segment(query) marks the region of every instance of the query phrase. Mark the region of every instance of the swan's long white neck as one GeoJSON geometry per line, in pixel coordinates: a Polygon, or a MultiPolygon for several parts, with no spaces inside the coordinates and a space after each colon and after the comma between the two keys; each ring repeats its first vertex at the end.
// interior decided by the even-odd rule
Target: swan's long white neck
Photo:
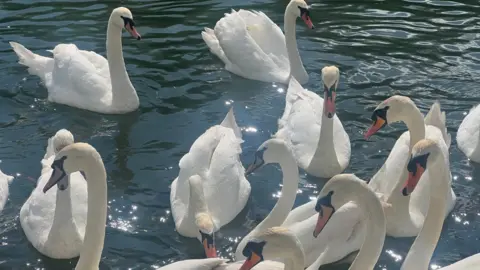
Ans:
{"type": "MultiPolygon", "coordinates": [[[[65,225],[75,225],[72,213],[71,187],[70,183],[66,189],[62,191],[56,187],[56,200],[55,209],[52,227],[50,232],[56,232],[61,231],[60,228],[65,228],[65,225]]],[[[68,178],[68,182],[71,183],[70,176],[69,174],[68,178]]],[[[76,225],[75,228],[76,230],[76,225]]]]}
{"type": "Polygon", "coordinates": [[[279,164],[283,174],[281,195],[274,207],[264,220],[259,224],[246,236],[245,236],[237,247],[235,257],[237,261],[245,257],[243,256],[242,251],[246,244],[257,232],[261,232],[269,228],[282,225],[281,224],[285,221],[293,206],[295,201],[297,190],[298,190],[299,176],[297,164],[292,154],[286,151],[284,154],[279,155],[279,164]]]}
{"type": "MultiPolygon", "coordinates": [[[[430,199],[428,211],[422,228],[410,249],[402,265],[401,270],[418,269],[429,269],[430,260],[439,239],[444,222],[444,218],[447,206],[447,197],[450,192],[449,173],[446,172],[445,167],[445,161],[443,155],[439,155],[443,157],[436,158],[436,162],[427,163],[427,169],[431,182],[430,199]]],[[[433,154],[439,153],[437,152],[431,154],[429,159],[434,159],[433,154]]]]}
{"type": "Polygon", "coordinates": [[[291,248],[291,255],[289,258],[285,258],[284,261],[284,266],[285,264],[284,270],[303,270],[304,268],[305,261],[303,251],[299,245],[295,245],[297,246],[291,248]]]}
{"type": "Polygon", "coordinates": [[[382,205],[377,196],[367,185],[357,181],[352,181],[348,189],[350,189],[353,196],[353,199],[365,213],[367,219],[365,239],[356,258],[350,266],[349,270],[373,270],[381,254],[386,233],[386,221],[382,205]]]}
{"type": "Polygon", "coordinates": [[[301,59],[299,53],[297,46],[296,33],[296,22],[297,16],[288,10],[292,7],[288,5],[284,15],[284,24],[285,38],[287,51],[290,67],[290,75],[295,77],[300,83],[305,83],[308,79],[308,75],[305,70],[301,59]]]}
{"type": "MultiPolygon", "coordinates": [[[[406,163],[401,175],[398,180],[395,187],[387,200],[392,206],[384,210],[387,217],[387,223],[396,222],[399,220],[409,221],[413,223],[414,221],[411,217],[409,208],[410,196],[403,196],[401,191],[403,188],[404,182],[408,176],[408,172],[406,167],[407,163],[406,163]]],[[[423,116],[417,107],[412,103],[410,104],[412,105],[402,111],[406,114],[402,117],[402,121],[406,124],[410,134],[410,140],[409,157],[414,145],[420,140],[425,138],[425,126],[423,116]]],[[[392,224],[392,228],[396,226],[392,224]]],[[[414,224],[412,225],[416,226],[419,224],[414,224]]]]}
{"type": "MultiPolygon", "coordinates": [[[[130,111],[138,107],[139,101],[136,91],[131,82],[127,73],[123,56],[122,39],[122,29],[113,23],[112,17],[110,18],[107,29],[107,39],[106,43],[107,49],[107,58],[109,65],[110,76],[112,87],[112,107],[116,107],[121,111],[130,111]]],[[[115,16],[113,12],[111,16],[115,16]]]]}
{"type": "Polygon", "coordinates": [[[99,155],[92,155],[93,157],[86,161],[85,179],[87,179],[88,203],[88,207],[87,220],[85,232],[84,243],[80,254],[80,258],[75,269],[78,270],[87,270],[98,269],[104,244],[105,232],[105,226],[107,215],[107,190],[106,171],[99,155]]]}
{"type": "Polygon", "coordinates": [[[338,160],[335,150],[334,146],[333,131],[333,126],[334,118],[329,118],[322,112],[321,128],[316,150],[310,162],[310,164],[314,166],[320,163],[322,164],[329,163],[328,167],[333,169],[339,167],[338,160]]]}

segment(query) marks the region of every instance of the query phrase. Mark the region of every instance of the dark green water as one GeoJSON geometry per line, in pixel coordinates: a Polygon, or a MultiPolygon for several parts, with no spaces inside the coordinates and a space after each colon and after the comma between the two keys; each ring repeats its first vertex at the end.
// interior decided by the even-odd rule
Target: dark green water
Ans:
{"type": "MultiPolygon", "coordinates": [[[[254,150],[277,130],[277,120],[284,110],[284,93],[278,89],[285,86],[246,80],[232,75],[224,70],[221,62],[212,55],[202,41],[200,33],[204,26],[213,27],[216,21],[232,8],[249,8],[263,11],[276,23],[283,25],[283,12],[288,1],[181,0],[173,1],[99,1],[1,0],[0,5],[0,67],[2,71],[0,85],[0,167],[5,173],[20,175],[12,182],[10,199],[0,217],[0,269],[72,269],[77,261],[58,261],[41,256],[28,242],[19,223],[18,212],[34,187],[27,177],[37,179],[47,139],[61,128],[68,128],[78,141],[85,141],[95,146],[104,158],[108,174],[109,206],[106,241],[100,269],[154,269],[169,262],[190,258],[201,258],[204,252],[197,240],[180,237],[175,231],[169,208],[169,185],[178,173],[178,161],[197,137],[209,127],[220,122],[233,103],[239,125],[244,128],[243,162],[251,162],[254,150]],[[47,91],[37,77],[28,75],[26,69],[19,64],[7,41],[16,41],[43,55],[57,44],[72,42],[82,49],[93,50],[105,56],[106,24],[111,10],[121,4],[131,8],[143,41],[124,38],[124,54],[130,76],[139,94],[141,105],[137,112],[120,116],[106,116],[47,102],[47,91]]],[[[409,95],[424,113],[436,98],[447,113],[448,128],[455,139],[456,130],[467,111],[480,101],[477,82],[480,78],[480,4],[476,1],[343,1],[313,1],[312,19],[317,27],[313,32],[298,25],[299,50],[311,78],[305,88],[320,89],[319,71],[325,65],[336,64],[342,72],[338,95],[337,111],[352,141],[352,159],[347,172],[353,172],[363,179],[369,179],[382,164],[396,139],[407,128],[400,124],[388,128],[367,142],[362,138],[373,108],[384,99],[394,94],[409,95]]],[[[446,265],[480,251],[480,166],[470,164],[452,141],[450,162],[458,201],[447,221],[431,264],[446,265]]],[[[216,234],[217,246],[222,256],[229,257],[235,250],[235,241],[247,233],[270,211],[277,199],[281,175],[278,167],[270,166],[251,177],[252,195],[246,209],[229,225],[216,234]]],[[[398,269],[413,239],[396,239],[388,238],[377,269],[398,269]]],[[[296,205],[307,202],[324,183],[303,175],[296,205]]],[[[323,269],[348,269],[344,266],[330,266],[323,269]]]]}

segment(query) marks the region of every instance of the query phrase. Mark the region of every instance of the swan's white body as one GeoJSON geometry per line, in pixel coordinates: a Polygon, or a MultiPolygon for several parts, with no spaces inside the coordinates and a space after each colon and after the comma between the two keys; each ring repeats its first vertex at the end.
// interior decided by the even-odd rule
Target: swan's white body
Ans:
{"type": "Polygon", "coordinates": [[[480,163],[480,107],[478,105],[473,108],[470,111],[459,126],[457,134],[457,143],[460,150],[471,160],[475,162],[480,163]]]}
{"type": "MultiPolygon", "coordinates": [[[[11,41],[10,44],[19,58],[19,63],[28,67],[29,73],[40,77],[47,88],[49,101],[96,112],[114,114],[126,113],[136,110],[139,106],[139,100],[135,89],[131,83],[125,67],[123,56],[121,36],[123,27],[121,16],[132,19],[130,11],[125,8],[117,8],[112,13],[108,24],[107,35],[107,59],[92,51],[79,50],[75,44],[59,44],[52,50],[53,58],[41,56],[33,53],[22,45],[11,41]]],[[[132,26],[131,30],[140,38],[132,26]]]]}
{"type": "Polygon", "coordinates": [[[0,211],[2,211],[5,205],[9,195],[9,184],[13,181],[14,177],[9,175],[4,174],[0,169],[0,211]]]}
{"type": "Polygon", "coordinates": [[[283,175],[283,186],[281,191],[281,195],[273,209],[266,218],[251,231],[248,235],[243,238],[237,247],[234,260],[239,261],[246,259],[241,252],[248,242],[257,235],[272,227],[279,226],[285,227],[292,231],[300,242],[305,256],[305,267],[309,266],[312,269],[318,268],[322,264],[330,263],[341,259],[350,253],[359,249],[362,243],[364,234],[361,234],[363,226],[361,213],[357,207],[352,203],[346,205],[340,208],[332,218],[322,234],[315,238],[312,237],[312,232],[315,227],[317,219],[315,209],[315,202],[305,204],[292,211],[298,187],[299,178],[297,166],[291,149],[286,141],[276,138],[267,141],[258,148],[257,152],[267,149],[263,155],[266,156],[265,160],[265,164],[272,163],[278,163],[282,169],[283,175]],[[329,244],[332,247],[330,252],[319,262],[317,259],[329,244]]]}
{"type": "MultiPolygon", "coordinates": [[[[56,184],[63,179],[63,175],[68,175],[80,171],[84,173],[87,184],[88,200],[87,219],[85,231],[84,243],[80,253],[80,257],[74,270],[98,270],[104,244],[106,222],[107,216],[107,177],[103,161],[99,153],[91,145],[84,143],[75,143],[67,146],[58,152],[52,165],[54,171],[43,188],[43,192],[48,194],[49,190],[56,184]]],[[[52,231],[53,234],[58,232],[52,231]]]]}
{"type": "MultiPolygon", "coordinates": [[[[387,220],[387,235],[395,237],[409,237],[416,236],[421,230],[428,209],[430,180],[428,174],[424,174],[418,186],[410,196],[406,197],[402,195],[401,191],[403,187],[404,180],[408,176],[406,168],[413,145],[423,138],[431,139],[439,142],[444,155],[448,157],[450,142],[450,136],[446,131],[445,113],[441,111],[439,102],[434,103],[425,119],[413,102],[408,98],[400,96],[393,96],[380,104],[376,110],[389,106],[387,117],[391,118],[388,123],[403,121],[407,126],[409,131],[403,133],[396,142],[383,166],[373,177],[369,183],[370,188],[382,196],[392,207],[385,209],[387,220]]],[[[448,207],[443,215],[444,219],[453,208],[456,200],[456,196],[450,187],[450,192],[447,196],[448,207]]],[[[450,164],[447,157],[446,165],[450,164]]],[[[448,175],[451,184],[451,175],[448,175]]]]}
{"type": "Polygon", "coordinates": [[[286,103],[284,113],[279,122],[279,129],[275,136],[283,139],[289,143],[299,167],[303,169],[308,173],[314,176],[319,177],[329,178],[344,171],[349,164],[351,153],[351,149],[349,137],[345,131],[341,122],[336,114],[331,118],[327,117],[324,112],[324,99],[313,92],[305,89],[293,78],[290,81],[286,96],[286,103]]]}
{"type": "Polygon", "coordinates": [[[172,213],[178,233],[187,237],[199,237],[199,229],[195,223],[195,213],[193,213],[194,202],[190,199],[189,177],[196,175],[200,176],[203,181],[203,189],[206,206],[214,225],[213,231],[217,231],[236,217],[239,212],[244,208],[249,198],[251,187],[244,175],[244,168],[240,161],[241,145],[242,141],[241,132],[236,123],[231,109],[221,124],[211,127],[194,142],[187,154],[183,156],[179,163],[180,170],[179,175],[172,183],[170,197],[172,213]]]}
{"type": "Polygon", "coordinates": [[[291,74],[302,84],[308,82],[308,75],[303,65],[298,52],[295,33],[296,19],[299,15],[299,6],[309,8],[303,0],[292,0],[286,9],[284,19],[285,36],[277,25],[268,18],[264,13],[256,11],[239,10],[238,12],[234,10],[218,21],[213,30],[207,27],[202,33],[202,37],[212,53],[219,57],[224,63],[227,70],[239,76],[249,79],[270,82],[288,83],[291,74]]]}
{"type": "MultiPolygon", "coordinates": [[[[158,270],[239,270],[243,263],[243,261],[239,262],[226,263],[226,259],[216,258],[209,258],[205,259],[195,259],[179,261],[162,267],[158,270]]],[[[279,262],[273,261],[264,261],[255,267],[253,270],[284,270],[285,268],[284,264],[279,262]]]]}
{"type": "MultiPolygon", "coordinates": [[[[420,140],[414,147],[412,151],[412,163],[414,157],[424,156],[428,154],[426,165],[428,174],[430,175],[428,179],[431,179],[428,211],[426,215],[425,220],[420,232],[411,247],[400,269],[405,270],[415,269],[424,270],[430,269],[429,263],[438,241],[441,234],[444,221],[444,212],[448,209],[449,205],[448,197],[451,187],[450,172],[447,155],[445,156],[441,147],[443,141],[435,140],[420,140]]],[[[480,253],[457,262],[451,265],[441,268],[443,270],[474,270],[479,269],[480,263],[480,253]]],[[[426,179],[419,179],[420,182],[426,179]]]]}
{"type": "Polygon", "coordinates": [[[87,184],[84,178],[80,172],[73,173],[69,176],[69,184],[66,190],[61,191],[55,186],[45,195],[42,190],[52,174],[53,170],[51,166],[57,152],[64,147],[73,143],[73,136],[68,130],[61,130],[48,140],[48,144],[45,155],[41,162],[42,166],[42,171],[35,188],[20,210],[20,222],[27,238],[30,242],[39,252],[48,257],[60,259],[66,259],[78,257],[83,244],[87,214],[87,184]]]}

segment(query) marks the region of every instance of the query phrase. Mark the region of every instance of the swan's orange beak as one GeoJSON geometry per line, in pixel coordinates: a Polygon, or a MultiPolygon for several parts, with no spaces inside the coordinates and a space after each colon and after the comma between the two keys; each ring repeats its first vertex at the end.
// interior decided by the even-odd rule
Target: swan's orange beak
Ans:
{"type": "Polygon", "coordinates": [[[217,257],[216,248],[214,244],[209,244],[207,239],[204,239],[203,241],[203,245],[207,258],[215,258],[217,257]]]}
{"type": "Polygon", "coordinates": [[[135,27],[129,23],[126,23],[125,25],[125,29],[130,33],[132,37],[136,38],[137,40],[141,40],[141,36],[137,31],[135,27]]]}
{"type": "Polygon", "coordinates": [[[333,214],[334,212],[334,208],[326,205],[321,205],[321,211],[319,211],[317,222],[314,230],[313,235],[316,239],[321,232],[326,225],[333,214]]]}
{"type": "Polygon", "coordinates": [[[313,29],[314,29],[314,26],[312,21],[307,11],[306,13],[304,13],[301,17],[307,26],[308,28],[313,29]]]}
{"type": "Polygon", "coordinates": [[[385,120],[380,117],[377,116],[376,120],[374,122],[371,126],[367,131],[365,134],[365,139],[367,139],[377,132],[384,126],[385,126],[386,122],[385,120]]]}
{"type": "Polygon", "coordinates": [[[239,270],[249,270],[251,269],[263,260],[259,255],[254,252],[252,252],[250,257],[246,260],[245,261],[239,270]]]}
{"type": "Polygon", "coordinates": [[[332,118],[335,114],[336,110],[335,101],[336,96],[336,92],[331,90],[325,90],[324,97],[324,113],[328,118],[332,118]]]}
{"type": "Polygon", "coordinates": [[[410,195],[414,190],[417,185],[418,184],[421,177],[425,171],[425,168],[420,165],[421,164],[416,163],[416,171],[414,172],[408,172],[408,178],[402,190],[402,195],[406,196],[410,195]]]}

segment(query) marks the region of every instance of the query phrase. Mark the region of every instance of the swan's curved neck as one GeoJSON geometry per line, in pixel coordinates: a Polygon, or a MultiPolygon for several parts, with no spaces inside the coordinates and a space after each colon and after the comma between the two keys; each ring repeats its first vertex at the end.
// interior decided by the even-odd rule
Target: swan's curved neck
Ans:
{"type": "Polygon", "coordinates": [[[333,126],[334,118],[328,118],[322,111],[322,118],[320,134],[315,152],[310,163],[310,164],[314,166],[319,163],[323,164],[328,163],[332,163],[325,167],[334,168],[339,167],[338,161],[335,150],[334,146],[333,137],[333,126]]]}
{"type": "Polygon", "coordinates": [[[126,70],[123,54],[122,41],[122,29],[115,25],[110,17],[107,29],[107,39],[106,43],[107,49],[107,58],[109,66],[110,76],[112,88],[112,106],[119,107],[120,110],[136,109],[130,107],[134,106],[138,107],[138,97],[134,88],[130,80],[126,70]]]}
{"type": "Polygon", "coordinates": [[[293,13],[288,11],[288,6],[284,16],[284,26],[286,47],[290,66],[290,75],[295,77],[300,83],[304,83],[308,80],[308,76],[303,66],[302,60],[301,60],[297,46],[296,33],[296,21],[297,17],[293,13]]]}
{"type": "Polygon", "coordinates": [[[203,186],[200,181],[198,184],[196,181],[187,181],[189,182],[190,194],[188,208],[188,213],[194,218],[197,214],[202,213],[209,214],[208,208],[206,202],[203,189],[203,186]]]}
{"type": "Polygon", "coordinates": [[[411,247],[402,265],[401,270],[416,269],[428,269],[431,257],[434,251],[440,236],[444,221],[447,204],[448,193],[450,192],[449,176],[450,174],[445,171],[445,159],[442,157],[432,164],[427,165],[429,175],[429,179],[431,179],[430,201],[428,211],[422,228],[411,247]]]}
{"type": "Polygon", "coordinates": [[[88,203],[88,207],[87,220],[85,232],[84,243],[80,254],[80,258],[76,266],[75,270],[87,270],[98,269],[104,244],[105,232],[105,226],[107,215],[107,185],[105,168],[99,154],[98,157],[93,157],[88,160],[84,170],[87,181],[88,203]]]}
{"type": "MultiPolygon", "coordinates": [[[[412,226],[419,226],[413,222],[417,222],[411,218],[410,207],[409,209],[410,196],[403,196],[401,191],[403,188],[404,182],[408,176],[407,167],[406,169],[407,163],[405,163],[405,167],[392,192],[388,197],[388,201],[392,206],[386,209],[385,212],[387,216],[387,222],[397,222],[398,219],[406,222],[410,222],[412,226]]],[[[408,155],[409,157],[413,147],[420,140],[425,138],[426,131],[425,130],[425,125],[423,116],[417,107],[413,103],[409,107],[402,110],[407,113],[401,120],[406,124],[410,134],[410,146],[408,155]]]]}
{"type": "Polygon", "coordinates": [[[274,207],[264,220],[257,225],[247,236],[245,236],[237,247],[236,252],[236,260],[243,258],[242,251],[248,241],[259,232],[264,231],[272,227],[279,226],[285,221],[293,206],[295,201],[296,195],[298,189],[299,177],[297,164],[292,154],[286,152],[280,156],[279,164],[283,174],[281,195],[274,207]]]}
{"type": "Polygon", "coordinates": [[[290,250],[292,250],[292,254],[289,259],[285,259],[284,264],[285,265],[284,270],[303,270],[304,268],[304,257],[303,250],[301,250],[297,245],[297,247],[290,250]]]}
{"type": "Polygon", "coordinates": [[[284,222],[291,210],[294,204],[298,188],[299,178],[298,168],[295,160],[290,153],[286,154],[281,157],[282,160],[279,163],[283,174],[283,178],[282,180],[283,186],[281,191],[281,195],[277,202],[271,211],[268,215],[255,229],[257,231],[262,231],[275,226],[280,226],[284,222]]]}
{"type": "Polygon", "coordinates": [[[354,192],[355,196],[354,202],[355,200],[358,204],[360,209],[363,209],[367,218],[366,232],[364,241],[357,256],[348,270],[363,270],[374,269],[376,263],[381,254],[386,233],[386,221],[382,206],[376,194],[365,185],[353,182],[352,188],[357,185],[354,192]]]}
{"type": "MultiPolygon", "coordinates": [[[[62,191],[57,188],[56,193],[56,200],[54,216],[53,222],[52,226],[51,231],[61,231],[55,228],[65,227],[65,225],[72,224],[74,221],[72,213],[71,189],[70,185],[66,189],[62,191]]],[[[68,182],[71,183],[70,176],[69,174],[68,178],[68,182]]]]}

